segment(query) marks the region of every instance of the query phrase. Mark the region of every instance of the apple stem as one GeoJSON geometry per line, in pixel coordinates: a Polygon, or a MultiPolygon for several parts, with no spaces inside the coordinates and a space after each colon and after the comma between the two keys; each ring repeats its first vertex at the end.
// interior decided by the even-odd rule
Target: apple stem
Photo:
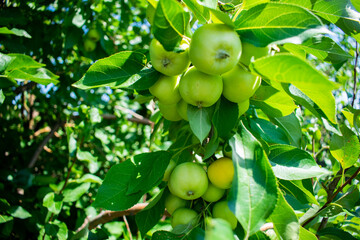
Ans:
{"type": "Polygon", "coordinates": [[[230,56],[227,52],[223,50],[220,50],[217,52],[216,59],[221,59],[219,60],[229,58],[230,56]]]}

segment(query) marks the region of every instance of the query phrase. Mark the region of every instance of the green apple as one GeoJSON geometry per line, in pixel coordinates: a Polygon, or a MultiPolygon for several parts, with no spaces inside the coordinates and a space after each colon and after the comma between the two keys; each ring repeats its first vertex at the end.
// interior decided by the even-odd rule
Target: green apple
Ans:
{"type": "Polygon", "coordinates": [[[169,163],[166,169],[163,177],[163,181],[168,181],[169,178],[173,170],[176,166],[176,163],[172,158],[169,162],[169,163]]]}
{"type": "Polygon", "coordinates": [[[232,102],[239,103],[249,99],[255,92],[261,84],[261,78],[247,71],[241,65],[236,65],[232,70],[222,75],[223,85],[223,94],[225,98],[232,102]]]}
{"type": "Polygon", "coordinates": [[[178,121],[182,120],[182,118],[179,114],[177,110],[177,104],[164,104],[159,101],[158,104],[159,109],[164,118],[170,121],[178,121]]]}
{"type": "Polygon", "coordinates": [[[85,39],[84,42],[84,50],[87,52],[91,52],[95,50],[96,46],[96,42],[95,42],[90,39],[85,39]]]}
{"type": "Polygon", "coordinates": [[[198,215],[199,214],[195,211],[191,209],[187,208],[179,208],[172,214],[171,221],[171,226],[174,228],[179,225],[185,225],[189,224],[193,227],[194,227],[197,221],[198,215]]]}
{"type": "Polygon", "coordinates": [[[270,52],[270,47],[257,47],[252,44],[246,42],[242,42],[242,53],[241,55],[240,62],[247,66],[250,64],[252,56],[253,58],[254,56],[254,60],[261,57],[268,55],[270,52]]]}
{"type": "Polygon", "coordinates": [[[239,118],[241,116],[249,109],[250,103],[249,99],[246,100],[242,102],[238,103],[239,114],[239,118]]]}
{"type": "Polygon", "coordinates": [[[184,120],[188,121],[187,111],[187,107],[188,105],[182,98],[177,104],[177,109],[179,114],[184,120]]]}
{"type": "Polygon", "coordinates": [[[165,199],[165,207],[167,211],[171,216],[176,209],[185,207],[188,205],[189,201],[185,200],[174,195],[170,193],[165,199]]]}
{"type": "Polygon", "coordinates": [[[181,97],[179,91],[179,85],[180,77],[178,76],[168,76],[162,75],[156,82],[154,85],[149,88],[150,93],[158,99],[163,104],[175,104],[180,101],[181,97]]]}
{"type": "Polygon", "coordinates": [[[208,74],[217,75],[227,72],[237,64],[240,58],[242,50],[241,42],[238,34],[230,27],[224,24],[213,23],[211,24],[205,24],[196,30],[193,35],[190,43],[189,54],[191,62],[198,70],[208,74]]]}
{"type": "Polygon", "coordinates": [[[87,34],[87,38],[88,38],[93,41],[95,42],[99,41],[101,37],[99,32],[94,28],[93,28],[89,30],[87,34]]]}
{"type": "Polygon", "coordinates": [[[231,211],[228,206],[228,202],[226,201],[221,201],[214,204],[212,212],[213,216],[213,218],[220,218],[225,220],[230,223],[232,229],[234,230],[236,227],[238,222],[236,217],[231,211]]]}
{"type": "Polygon", "coordinates": [[[201,197],[206,191],[208,187],[208,178],[206,173],[202,166],[196,163],[190,162],[186,162],[180,164],[176,166],[171,175],[168,183],[168,187],[171,193],[183,199],[188,200],[192,200],[201,197]]]}
{"type": "Polygon", "coordinates": [[[221,76],[217,75],[210,75],[202,72],[198,70],[194,67],[191,67],[183,76],[180,81],[179,88],[180,94],[184,101],[192,105],[199,107],[208,107],[212,105],[217,102],[220,97],[223,90],[223,84],[221,76]]]}
{"type": "Polygon", "coordinates": [[[225,192],[225,189],[222,189],[215,186],[211,183],[209,182],[207,190],[201,197],[206,201],[209,202],[215,202],[221,199],[225,192]]]}
{"type": "Polygon", "coordinates": [[[149,51],[150,55],[151,63],[154,68],[161,73],[168,76],[173,76],[182,74],[185,70],[189,67],[190,63],[188,52],[188,45],[184,40],[180,47],[185,51],[179,52],[174,52],[165,50],[159,41],[154,38],[151,42],[149,51]]]}

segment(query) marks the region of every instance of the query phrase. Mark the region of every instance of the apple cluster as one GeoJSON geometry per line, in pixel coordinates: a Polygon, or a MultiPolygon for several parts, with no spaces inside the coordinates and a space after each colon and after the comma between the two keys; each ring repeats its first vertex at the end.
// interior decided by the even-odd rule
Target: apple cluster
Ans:
{"type": "Polygon", "coordinates": [[[91,52],[95,50],[97,43],[100,39],[101,38],[100,34],[95,28],[91,28],[86,35],[86,37],[84,41],[84,50],[87,52],[91,52]]]}
{"type": "Polygon", "coordinates": [[[222,95],[230,101],[239,104],[239,114],[241,115],[246,112],[249,106],[249,99],[255,92],[261,83],[261,78],[253,74],[247,69],[252,57],[256,58],[269,54],[269,48],[260,48],[248,43],[242,43],[238,34],[235,30],[224,24],[213,23],[203,25],[196,30],[193,35],[189,43],[185,38],[180,45],[181,51],[166,51],[158,40],[154,38],[150,45],[150,57],[152,65],[157,71],[163,74],[149,90],[152,95],[156,97],[160,111],[166,120],[177,121],[183,119],[188,120],[187,113],[187,108],[188,104],[198,107],[209,107],[216,103],[222,95]]]}
{"type": "Polygon", "coordinates": [[[171,224],[173,228],[179,225],[189,225],[193,227],[198,223],[201,215],[195,210],[193,201],[200,199],[209,203],[211,203],[213,218],[220,218],[226,220],[230,225],[232,229],[235,229],[237,225],[237,220],[235,216],[229,208],[225,197],[227,189],[230,189],[234,176],[234,166],[231,158],[227,157],[221,157],[209,165],[207,170],[200,164],[192,162],[188,162],[182,163],[176,166],[175,162],[171,160],[165,172],[163,180],[168,182],[168,188],[170,192],[165,200],[165,206],[169,214],[171,214],[171,224]]]}

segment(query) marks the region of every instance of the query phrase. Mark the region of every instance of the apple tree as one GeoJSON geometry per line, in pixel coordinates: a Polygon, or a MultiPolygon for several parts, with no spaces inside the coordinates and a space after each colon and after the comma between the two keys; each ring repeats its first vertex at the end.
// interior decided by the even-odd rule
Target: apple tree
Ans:
{"type": "MultiPolygon", "coordinates": [[[[135,1],[120,1],[121,14],[85,15],[86,7],[75,13],[72,23],[88,18],[99,24],[81,23],[87,31],[81,45],[73,39],[66,44],[73,44],[67,49],[78,68],[66,77],[70,83],[62,90],[69,94],[69,108],[58,115],[66,115],[66,121],[57,123],[64,131],[64,143],[70,160],[70,169],[61,183],[52,183],[43,198],[42,206],[47,215],[41,224],[39,238],[68,237],[74,239],[103,238],[106,231],[114,233],[116,237],[160,240],[165,239],[359,239],[360,235],[360,162],[358,82],[358,49],[360,26],[359,4],[355,1],[291,0],[198,1],[194,0],[149,0],[138,5],[135,1]],[[130,113],[136,120],[134,124],[145,124],[143,128],[133,131],[125,117],[116,122],[104,121],[115,108],[115,116],[130,113]],[[140,25],[145,27],[139,44],[133,39],[124,44],[118,44],[130,30],[140,25]],[[70,210],[83,214],[73,229],[65,216],[72,216],[70,210]],[[98,108],[91,108],[91,103],[98,101],[87,96],[97,92],[93,97],[108,96],[98,108]],[[83,54],[91,60],[84,70],[74,52],[83,54]],[[128,21],[120,36],[111,34],[111,30],[123,24],[124,19],[128,21]],[[142,12],[132,20],[124,13],[128,9],[142,12]],[[69,171],[81,161],[88,164],[78,172],[69,171]],[[127,145],[119,147],[118,137],[127,145]],[[106,20],[120,17],[120,22],[106,20]],[[102,165],[97,165],[99,157],[103,158],[102,165]],[[85,100],[76,98],[72,95],[84,96],[85,100]],[[82,198],[88,190],[92,194],[82,198]],[[76,105],[85,101],[88,105],[76,105]]],[[[2,78],[7,81],[0,93],[3,100],[12,99],[11,90],[19,88],[19,79],[44,84],[61,84],[57,76],[27,55],[5,53],[0,55],[2,78]]],[[[117,3],[110,1],[97,1],[89,4],[95,12],[109,4],[116,7],[117,3]]],[[[0,33],[7,35],[18,34],[26,36],[26,32],[3,27],[0,33]]],[[[10,222],[15,215],[6,209],[4,223],[10,222]]],[[[4,49],[9,51],[11,45],[6,42],[4,49]]]]}

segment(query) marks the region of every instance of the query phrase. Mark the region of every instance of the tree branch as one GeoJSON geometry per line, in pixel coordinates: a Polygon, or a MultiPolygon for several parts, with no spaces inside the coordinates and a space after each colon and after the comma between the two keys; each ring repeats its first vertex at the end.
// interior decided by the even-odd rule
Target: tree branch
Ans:
{"type": "Polygon", "coordinates": [[[356,41],[355,45],[356,49],[355,54],[355,58],[353,79],[354,83],[353,92],[353,97],[351,105],[353,108],[356,99],[357,85],[357,69],[356,71],[358,60],[358,54],[359,56],[358,48],[358,44],[356,41]]]}
{"type": "MultiPolygon", "coordinates": [[[[326,203],[310,218],[305,221],[302,225],[304,227],[308,224],[313,220],[315,219],[318,214],[328,206],[343,189],[346,185],[347,185],[358,175],[360,171],[360,166],[355,173],[343,184],[339,187],[335,193],[328,192],[328,199],[326,203]]],[[[340,179],[340,177],[336,177],[330,185],[332,185],[333,182],[338,182],[340,179]]],[[[330,188],[329,189],[330,191],[330,188]]]]}
{"type": "Polygon", "coordinates": [[[33,168],[41,152],[46,145],[53,136],[55,133],[63,123],[64,122],[58,122],[52,127],[51,131],[45,138],[38,147],[34,153],[29,164],[28,163],[28,168],[33,168]]]}

